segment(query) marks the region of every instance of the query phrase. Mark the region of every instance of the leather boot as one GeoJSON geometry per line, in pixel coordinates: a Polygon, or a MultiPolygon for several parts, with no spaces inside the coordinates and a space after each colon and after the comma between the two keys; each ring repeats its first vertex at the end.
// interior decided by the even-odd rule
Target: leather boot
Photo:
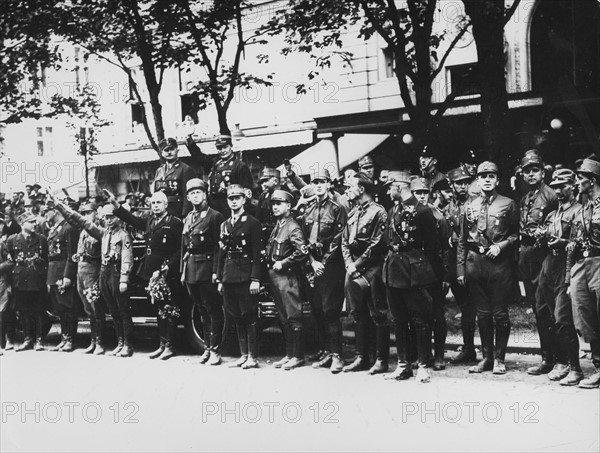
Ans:
{"type": "Polygon", "coordinates": [[[595,372],[587,378],[580,381],[578,385],[579,388],[590,389],[600,388],[600,341],[597,340],[590,342],[590,346],[592,355],[592,361],[595,367],[595,372]]]}
{"type": "Polygon", "coordinates": [[[389,325],[378,325],[376,328],[376,360],[374,365],[369,369],[368,374],[373,375],[387,372],[389,368],[389,358],[390,336],[390,329],[389,325]]]}
{"type": "Polygon", "coordinates": [[[434,341],[434,361],[433,368],[435,371],[444,370],[446,365],[444,359],[445,346],[447,334],[447,326],[445,320],[441,321],[434,321],[434,329],[433,333],[434,341]]]}
{"type": "Polygon", "coordinates": [[[22,344],[15,348],[15,352],[19,352],[32,349],[34,348],[34,341],[32,335],[31,323],[32,323],[31,317],[29,315],[25,316],[22,316],[22,322],[24,331],[26,335],[22,344]]]}
{"type": "Polygon", "coordinates": [[[330,367],[332,363],[332,359],[334,354],[328,353],[327,353],[322,360],[319,361],[312,364],[312,368],[317,369],[322,368],[326,368],[330,367]]]}
{"type": "MultiPolygon", "coordinates": [[[[207,363],[211,355],[211,351],[210,346],[205,346],[204,352],[203,353],[199,358],[200,363],[203,364],[207,363]]],[[[164,342],[161,341],[161,345],[163,350],[164,350],[164,342]]]]}
{"type": "Polygon", "coordinates": [[[160,360],[167,360],[176,355],[175,346],[175,335],[176,323],[173,319],[165,320],[166,326],[165,325],[166,336],[165,349],[159,357],[160,360]]]}
{"type": "Polygon", "coordinates": [[[367,327],[367,321],[371,321],[362,318],[356,319],[355,326],[355,332],[356,354],[357,358],[359,356],[363,357],[363,363],[366,363],[368,366],[369,360],[367,342],[367,334],[368,336],[367,327]]]}
{"type": "Polygon", "coordinates": [[[492,371],[494,364],[494,327],[492,318],[478,319],[480,339],[481,339],[482,351],[483,359],[476,365],[469,368],[469,373],[481,373],[487,371],[492,371]]]}
{"type": "Polygon", "coordinates": [[[97,330],[96,321],[93,315],[90,318],[90,345],[82,352],[85,354],[91,354],[94,352],[96,343],[97,334],[97,330]]]}
{"type": "Polygon", "coordinates": [[[96,339],[94,353],[93,351],[93,355],[104,355],[106,351],[105,350],[103,342],[103,337],[99,336],[96,339]]]}
{"type": "Polygon", "coordinates": [[[66,332],[67,334],[66,320],[64,315],[61,315],[59,319],[60,324],[61,336],[61,340],[56,346],[48,348],[49,351],[54,351],[52,352],[60,351],[64,346],[66,342],[66,332]]]}
{"type": "Polygon", "coordinates": [[[322,360],[327,355],[327,351],[326,342],[328,337],[327,334],[327,329],[328,327],[325,315],[321,310],[317,313],[313,312],[313,317],[315,321],[318,349],[317,353],[306,357],[308,361],[314,362],[318,362],[322,360]]]}
{"type": "Polygon", "coordinates": [[[305,362],[303,348],[303,343],[302,326],[297,325],[291,327],[292,345],[293,357],[281,367],[288,371],[304,365],[305,362]]]}
{"type": "Polygon", "coordinates": [[[159,333],[159,345],[157,349],[150,353],[148,357],[151,359],[155,359],[159,357],[163,352],[165,348],[166,341],[166,337],[165,326],[166,321],[159,317],[157,319],[157,325],[159,333]]]}
{"type": "MultiPolygon", "coordinates": [[[[274,368],[280,368],[292,358],[293,354],[293,349],[291,327],[288,323],[282,326],[282,333],[284,338],[285,346],[285,356],[281,359],[273,363],[274,368]]],[[[322,352],[323,351],[319,351],[319,357],[322,352]]]]}
{"type": "Polygon", "coordinates": [[[459,364],[472,362],[476,360],[476,353],[474,345],[475,324],[466,322],[462,324],[463,346],[461,352],[449,360],[451,364],[459,364]]]}
{"type": "Polygon", "coordinates": [[[559,341],[565,352],[570,369],[569,374],[559,381],[560,385],[567,386],[574,386],[579,384],[579,383],[584,377],[580,364],[579,353],[579,340],[574,325],[563,325],[558,327],[558,333],[559,341]]]}
{"type": "Polygon", "coordinates": [[[406,380],[414,376],[413,371],[412,364],[405,362],[399,362],[394,372],[389,375],[384,379],[402,380],[406,380]]]}
{"type": "Polygon", "coordinates": [[[331,361],[330,372],[334,374],[338,374],[339,373],[343,370],[344,364],[344,363],[339,354],[335,353],[331,355],[331,361]]]}
{"type": "Polygon", "coordinates": [[[556,337],[554,329],[554,322],[551,326],[549,320],[541,319],[540,315],[536,311],[536,320],[540,341],[541,356],[542,360],[540,364],[527,368],[527,373],[531,375],[536,375],[547,374],[553,369],[555,362],[555,355],[556,351],[555,347],[556,343],[556,337]]]}
{"type": "Polygon", "coordinates": [[[203,353],[199,359],[201,364],[205,364],[209,360],[211,353],[211,337],[212,335],[210,329],[210,319],[207,314],[201,317],[204,335],[204,344],[205,348],[203,353]]]}
{"type": "Polygon", "coordinates": [[[133,347],[129,341],[124,340],[122,349],[120,351],[117,355],[119,357],[125,358],[130,357],[133,355],[134,351],[133,347]]]}
{"type": "Polygon", "coordinates": [[[329,322],[327,326],[327,333],[328,351],[324,351],[328,354],[331,353],[341,355],[342,353],[342,325],[339,317],[334,320],[329,322]]]}
{"type": "Polygon", "coordinates": [[[248,336],[246,327],[241,321],[236,324],[236,328],[238,339],[240,351],[240,358],[228,366],[232,368],[241,367],[248,359],[248,336]]]}
{"type": "Polygon", "coordinates": [[[210,351],[210,355],[209,359],[207,363],[212,366],[220,365],[222,360],[221,355],[218,350],[219,349],[211,349],[210,351]]]}
{"type": "Polygon", "coordinates": [[[505,359],[505,355],[508,342],[510,335],[510,331],[511,327],[509,322],[501,322],[497,324],[496,329],[495,348],[493,374],[500,375],[506,373],[505,359]]]}
{"type": "Polygon", "coordinates": [[[123,327],[121,321],[119,320],[114,320],[114,325],[115,331],[117,338],[117,346],[107,355],[113,356],[117,356],[120,352],[124,345],[123,327]]]}
{"type": "Polygon", "coordinates": [[[256,321],[246,325],[248,336],[248,357],[246,361],[242,364],[241,368],[243,369],[258,368],[258,324],[256,321]]]}
{"type": "Polygon", "coordinates": [[[346,372],[351,372],[367,370],[369,367],[369,363],[367,358],[361,355],[357,355],[352,363],[343,367],[343,371],[346,372]]]}
{"type": "Polygon", "coordinates": [[[45,348],[42,342],[43,333],[43,323],[42,316],[41,314],[36,316],[35,321],[35,339],[36,337],[34,348],[35,351],[41,351],[45,350],[45,348]]]}
{"type": "Polygon", "coordinates": [[[72,352],[75,348],[74,344],[75,336],[77,330],[78,320],[77,316],[68,315],[66,320],[67,332],[67,336],[66,341],[64,345],[60,350],[62,352],[72,352]]]}
{"type": "Polygon", "coordinates": [[[106,351],[104,346],[106,337],[106,326],[105,315],[106,314],[102,313],[97,314],[96,325],[97,336],[96,339],[96,347],[94,351],[94,355],[104,355],[106,351]]]}

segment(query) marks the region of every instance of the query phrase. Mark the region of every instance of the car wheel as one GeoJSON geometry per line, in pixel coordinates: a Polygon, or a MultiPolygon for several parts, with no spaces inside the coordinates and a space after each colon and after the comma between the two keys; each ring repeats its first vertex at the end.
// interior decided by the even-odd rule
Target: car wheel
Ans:
{"type": "Polygon", "coordinates": [[[205,339],[201,318],[201,313],[199,308],[196,303],[188,299],[183,305],[182,310],[182,317],[184,328],[186,338],[193,351],[199,354],[203,353],[206,347],[204,337],[205,339]]]}

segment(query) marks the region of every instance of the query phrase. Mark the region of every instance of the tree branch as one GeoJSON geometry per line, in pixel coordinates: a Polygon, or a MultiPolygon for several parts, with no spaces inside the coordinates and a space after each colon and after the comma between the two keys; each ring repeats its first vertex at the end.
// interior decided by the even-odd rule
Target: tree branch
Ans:
{"type": "Polygon", "coordinates": [[[511,6],[510,7],[506,12],[504,16],[504,20],[503,25],[506,25],[513,15],[518,7],[521,1],[522,0],[514,0],[511,6]]]}
{"type": "Polygon", "coordinates": [[[471,25],[471,20],[469,20],[464,26],[461,31],[457,34],[445,52],[437,67],[433,72],[431,77],[432,81],[434,80],[444,67],[445,62],[449,56],[452,51],[464,35],[468,30],[471,25]]]}

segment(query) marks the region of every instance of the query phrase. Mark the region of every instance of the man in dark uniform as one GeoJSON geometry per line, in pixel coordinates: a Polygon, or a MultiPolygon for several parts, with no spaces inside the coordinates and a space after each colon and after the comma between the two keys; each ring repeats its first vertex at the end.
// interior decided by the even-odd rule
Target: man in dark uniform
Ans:
{"type": "Polygon", "coordinates": [[[259,295],[261,267],[260,259],[262,248],[261,232],[260,223],[253,217],[244,212],[244,205],[247,191],[237,183],[227,188],[227,196],[232,215],[221,225],[220,244],[217,278],[218,284],[218,290],[223,296],[223,302],[225,309],[235,322],[240,349],[241,357],[230,366],[246,369],[258,367],[258,304],[256,298],[251,296],[259,295]]]}
{"type": "MultiPolygon", "coordinates": [[[[437,305],[441,304],[441,309],[443,314],[443,302],[440,302],[442,273],[441,246],[435,218],[429,205],[418,202],[411,189],[410,176],[407,171],[393,171],[388,177],[390,198],[395,202],[395,206],[390,210],[387,224],[385,242],[389,249],[383,266],[383,280],[387,290],[387,301],[394,321],[398,361],[398,366],[390,378],[401,380],[407,379],[413,375],[409,359],[411,342],[415,340],[419,365],[417,376],[418,382],[428,382],[430,378],[429,371],[431,351],[431,339],[437,305]],[[414,330],[414,334],[410,332],[411,325],[414,330]]],[[[443,363],[443,340],[440,354],[443,363]]]]}
{"type": "Polygon", "coordinates": [[[205,342],[205,350],[199,361],[211,365],[219,365],[221,361],[221,351],[224,316],[222,298],[217,289],[217,270],[219,246],[220,229],[224,219],[221,213],[209,207],[207,201],[207,187],[205,182],[197,178],[189,180],[186,187],[187,197],[192,204],[193,209],[184,220],[182,236],[182,272],[181,277],[193,301],[200,310],[205,342]]]}
{"type": "MultiPolygon", "coordinates": [[[[130,234],[121,227],[121,222],[114,215],[115,207],[111,204],[106,204],[100,210],[100,215],[106,226],[102,227],[76,212],[69,209],[60,202],[56,204],[57,208],[63,212],[67,221],[85,230],[94,238],[100,241],[101,253],[101,264],[99,276],[99,285],[102,299],[106,304],[113,320],[118,345],[108,354],[114,356],[129,357],[134,353],[130,343],[133,331],[133,324],[130,311],[129,299],[127,295],[128,285],[133,262],[132,239],[130,234]]],[[[97,331],[95,355],[102,355],[105,351],[105,344],[103,324],[105,317],[104,305],[96,302],[97,331]]]]}
{"type": "Polygon", "coordinates": [[[520,237],[519,260],[519,273],[525,289],[525,297],[535,313],[537,326],[540,338],[542,362],[536,367],[528,368],[527,373],[535,375],[546,374],[551,371],[554,365],[554,359],[553,354],[556,349],[556,336],[554,332],[554,323],[548,309],[538,313],[536,306],[535,296],[542,264],[548,252],[547,244],[540,239],[539,227],[543,225],[544,220],[549,213],[557,209],[558,205],[557,197],[553,190],[544,183],[544,165],[540,155],[536,150],[531,150],[526,153],[521,162],[521,166],[524,180],[528,186],[529,192],[521,199],[520,208],[520,237]]]}
{"type": "Polygon", "coordinates": [[[536,294],[536,309],[541,319],[550,319],[554,321],[554,329],[549,331],[553,337],[551,344],[556,345],[556,349],[552,351],[555,361],[554,369],[548,375],[549,380],[558,381],[563,385],[577,385],[583,378],[579,360],[579,340],[574,326],[572,304],[567,291],[568,286],[565,281],[567,269],[567,253],[566,249],[571,233],[571,227],[579,214],[582,206],[574,199],[574,185],[575,173],[568,169],[560,169],[555,172],[549,186],[554,189],[560,203],[558,209],[550,213],[540,229],[550,250],[543,262],[536,294]]]}
{"type": "MultiPolygon", "coordinates": [[[[112,194],[108,193],[109,200],[115,209],[114,214],[118,218],[144,233],[146,249],[137,275],[147,284],[150,280],[157,281],[163,274],[171,293],[170,298],[152,301],[158,305],[158,316],[162,321],[158,323],[160,344],[158,349],[149,355],[150,358],[159,358],[164,361],[175,355],[175,336],[177,321],[180,316],[180,310],[179,303],[183,296],[183,289],[180,279],[181,240],[183,227],[183,223],[179,218],[169,214],[167,209],[168,201],[167,196],[162,192],[155,192],[150,199],[151,213],[147,218],[134,215],[120,206],[112,194]]],[[[132,354],[133,350],[130,343],[125,342],[123,350],[132,354]]]]}
{"type": "Polygon", "coordinates": [[[258,205],[256,211],[256,218],[262,224],[263,239],[263,243],[266,244],[277,221],[273,213],[271,201],[271,197],[274,191],[281,189],[280,180],[280,171],[266,166],[260,176],[260,182],[262,191],[258,199],[258,205]]]}
{"type": "Polygon", "coordinates": [[[429,180],[430,184],[430,187],[439,181],[446,178],[445,174],[439,171],[438,166],[438,161],[430,150],[426,145],[419,156],[419,169],[421,176],[429,180]]]}
{"type": "Polygon", "coordinates": [[[48,267],[48,247],[46,238],[36,233],[35,228],[36,219],[32,213],[23,213],[18,220],[22,228],[21,232],[9,237],[7,243],[8,260],[10,264],[12,288],[16,311],[19,312],[25,334],[24,342],[14,350],[21,351],[34,348],[37,352],[44,349],[42,342],[42,315],[43,311],[42,296],[45,291],[46,276],[48,267]]]}
{"type": "Polygon", "coordinates": [[[286,354],[282,359],[274,363],[274,367],[290,370],[303,365],[304,361],[302,326],[302,302],[300,288],[300,276],[301,266],[307,259],[308,249],[304,235],[298,223],[289,215],[295,198],[288,192],[281,190],[275,190],[271,196],[272,207],[277,222],[266,245],[266,253],[271,289],[284,335],[286,354]]]}
{"type": "Polygon", "coordinates": [[[178,157],[178,146],[177,141],[173,138],[167,138],[160,141],[159,148],[161,154],[165,161],[156,171],[153,186],[153,192],[158,191],[163,191],[167,196],[169,205],[168,210],[169,214],[173,215],[183,219],[192,208],[191,203],[184,197],[184,189],[188,180],[197,176],[195,171],[189,166],[181,161],[178,157]]]}
{"type": "Polygon", "coordinates": [[[463,216],[465,203],[470,200],[469,189],[473,183],[473,178],[464,167],[459,167],[450,171],[448,175],[452,185],[454,196],[452,200],[444,210],[445,215],[451,229],[450,247],[448,251],[448,276],[450,287],[461,312],[461,325],[463,340],[462,351],[449,361],[453,364],[457,364],[471,362],[476,360],[474,341],[476,317],[476,305],[468,290],[468,287],[458,284],[456,271],[458,238],[460,234],[460,223],[463,216]]]}
{"type": "Polygon", "coordinates": [[[505,374],[506,370],[504,360],[511,327],[508,310],[508,305],[516,300],[515,261],[515,250],[518,239],[519,222],[517,205],[514,201],[496,193],[499,182],[497,165],[492,162],[484,162],[478,166],[477,177],[483,196],[469,201],[465,204],[457,250],[457,277],[459,284],[468,286],[471,295],[477,302],[477,315],[483,353],[483,360],[469,369],[470,374],[493,370],[493,374],[505,374]]]}
{"type": "Polygon", "coordinates": [[[374,202],[383,206],[386,211],[392,207],[392,203],[387,195],[386,189],[382,182],[376,176],[376,171],[374,161],[371,155],[366,155],[359,159],[358,162],[359,172],[363,173],[374,181],[375,188],[374,189],[374,196],[373,200],[374,202]]]}
{"type": "Polygon", "coordinates": [[[575,218],[575,222],[572,228],[572,233],[567,264],[567,275],[566,279],[572,300],[574,321],[578,334],[590,345],[593,364],[596,372],[579,382],[579,387],[589,389],[598,388],[600,384],[600,162],[587,157],[577,169],[577,183],[580,193],[586,196],[586,201],[581,211],[575,218]]]}
{"type": "Polygon", "coordinates": [[[4,234],[8,236],[19,233],[21,231],[21,227],[18,221],[17,222],[15,211],[12,205],[9,202],[4,208],[5,219],[5,223],[4,234]]]}
{"type": "Polygon", "coordinates": [[[69,225],[60,211],[54,208],[52,218],[52,225],[48,237],[48,257],[49,263],[48,267],[47,282],[48,291],[54,312],[59,316],[61,329],[61,342],[52,350],[66,352],[72,352],[74,348],[74,342],[78,324],[78,315],[80,308],[80,302],[76,291],[77,265],[72,258],[76,253],[80,230],[69,225]]]}
{"type": "Polygon", "coordinates": [[[314,282],[309,291],[309,298],[313,315],[316,321],[319,346],[319,355],[312,368],[329,367],[332,373],[338,373],[343,369],[342,350],[342,327],[340,319],[344,298],[344,279],[345,275],[343,259],[341,253],[341,241],[342,233],[347,221],[347,214],[345,209],[333,200],[331,192],[331,179],[328,170],[324,169],[313,172],[311,184],[316,196],[314,200],[308,204],[299,222],[308,241],[309,254],[308,258],[313,272],[314,282]]]}
{"type": "Polygon", "coordinates": [[[360,171],[351,179],[348,194],[350,200],[357,204],[351,212],[342,236],[342,253],[346,269],[345,288],[345,295],[355,321],[356,355],[354,361],[342,369],[346,372],[363,370],[369,367],[367,332],[367,323],[370,316],[376,327],[376,362],[368,373],[373,374],[385,372],[388,368],[390,331],[387,315],[387,308],[381,276],[385,247],[384,235],[387,215],[383,207],[373,201],[376,187],[372,179],[360,171]]]}
{"type": "Polygon", "coordinates": [[[229,210],[226,197],[226,190],[229,185],[233,184],[237,184],[247,189],[252,189],[254,185],[252,175],[248,166],[244,161],[235,157],[233,151],[231,137],[226,135],[221,135],[216,139],[215,146],[219,151],[220,158],[214,165],[209,176],[209,201],[212,208],[220,212],[224,216],[229,216],[229,210]]]}

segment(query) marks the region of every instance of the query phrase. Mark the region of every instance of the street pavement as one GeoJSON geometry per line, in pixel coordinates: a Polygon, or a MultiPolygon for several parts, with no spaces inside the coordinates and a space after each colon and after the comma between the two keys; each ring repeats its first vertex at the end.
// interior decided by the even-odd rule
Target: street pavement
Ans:
{"type": "MultiPolygon", "coordinates": [[[[420,384],[413,379],[401,382],[385,379],[385,375],[370,376],[365,372],[333,375],[327,370],[313,370],[309,365],[292,371],[275,370],[270,364],[278,358],[278,348],[265,346],[260,369],[246,370],[201,365],[195,355],[182,355],[165,362],[147,359],[146,354],[156,345],[148,340],[131,359],[87,356],[78,351],[70,354],[54,352],[7,352],[0,360],[0,391],[1,413],[0,451],[59,451],[63,452],[116,451],[396,451],[598,451],[600,447],[600,391],[561,387],[544,376],[530,377],[523,371],[538,360],[537,355],[509,354],[507,358],[508,372],[505,376],[469,375],[466,366],[448,366],[446,370],[434,373],[430,383],[420,384]]],[[[591,372],[590,360],[584,360],[585,372],[591,372]]]]}

